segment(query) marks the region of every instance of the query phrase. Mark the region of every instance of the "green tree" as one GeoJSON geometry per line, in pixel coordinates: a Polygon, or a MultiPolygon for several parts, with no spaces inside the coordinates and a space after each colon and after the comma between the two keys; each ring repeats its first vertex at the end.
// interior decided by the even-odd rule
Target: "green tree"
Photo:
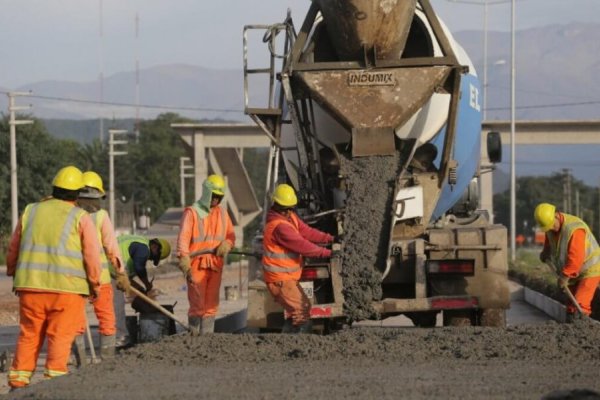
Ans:
{"type": "MultiPolygon", "coordinates": [[[[550,176],[529,176],[516,178],[516,202],[515,206],[516,216],[516,232],[530,235],[535,224],[533,217],[533,212],[538,203],[547,202],[556,205],[558,209],[563,211],[563,184],[566,176],[562,173],[554,173],[550,176]]],[[[598,197],[597,190],[586,185],[582,181],[572,178],[571,182],[572,204],[571,214],[576,214],[574,193],[579,192],[579,204],[580,216],[592,229],[598,232],[597,214],[592,210],[598,210],[598,197]]],[[[494,206],[495,222],[502,224],[510,228],[510,190],[494,195],[494,206]]]]}
{"type": "Polygon", "coordinates": [[[145,208],[150,208],[150,215],[153,221],[161,216],[167,208],[179,205],[180,192],[179,183],[179,158],[184,155],[183,143],[180,137],[171,127],[172,123],[189,121],[173,113],[160,114],[155,120],[141,122],[139,142],[131,140],[127,147],[127,156],[115,158],[115,177],[117,193],[128,199],[132,199],[141,206],[145,208]]]}
{"type": "MultiPolygon", "coordinates": [[[[34,124],[18,126],[16,135],[18,195],[19,213],[21,213],[27,204],[37,201],[51,193],[51,183],[56,172],[65,165],[78,165],[81,160],[79,152],[80,148],[75,141],[57,139],[49,135],[44,126],[40,121],[30,116],[20,116],[19,119],[33,119],[34,124]]],[[[0,122],[0,211],[0,235],[10,234],[11,223],[10,156],[9,129],[8,120],[6,116],[0,122]]]]}

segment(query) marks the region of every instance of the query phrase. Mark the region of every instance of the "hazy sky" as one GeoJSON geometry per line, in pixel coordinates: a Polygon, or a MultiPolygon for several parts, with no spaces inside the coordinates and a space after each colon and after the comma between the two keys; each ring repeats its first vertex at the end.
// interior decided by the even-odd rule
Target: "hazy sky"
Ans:
{"type": "MultiPolygon", "coordinates": [[[[91,81],[98,79],[102,59],[104,76],[135,69],[135,53],[139,54],[140,68],[173,63],[183,63],[215,68],[242,68],[242,29],[245,24],[266,24],[283,21],[287,8],[291,7],[296,27],[300,26],[309,4],[309,0],[47,0],[3,0],[2,4],[0,46],[4,50],[0,63],[0,87],[13,89],[25,84],[50,79],[56,80],[91,81]],[[139,15],[139,39],[135,40],[135,13],[139,15]],[[100,4],[102,4],[103,37],[100,41],[100,4]]],[[[575,21],[600,22],[600,0],[517,0],[517,30],[554,23],[567,23],[575,21]]],[[[482,29],[484,7],[480,5],[460,4],[460,1],[484,1],[480,0],[432,0],[432,4],[452,31],[482,29]]],[[[510,30],[510,3],[490,5],[496,0],[489,0],[489,30],[510,30]]]]}

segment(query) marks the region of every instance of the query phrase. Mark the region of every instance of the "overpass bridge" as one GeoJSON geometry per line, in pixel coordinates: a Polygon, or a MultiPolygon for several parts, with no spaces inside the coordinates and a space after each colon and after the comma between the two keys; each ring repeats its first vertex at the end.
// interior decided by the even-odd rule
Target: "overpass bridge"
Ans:
{"type": "MultiPolygon", "coordinates": [[[[243,164],[243,148],[269,148],[270,140],[261,128],[254,124],[224,123],[177,123],[172,125],[186,144],[193,163],[194,181],[194,195],[196,199],[200,197],[204,179],[211,173],[223,174],[228,179],[229,193],[225,200],[239,238],[243,238],[243,228],[261,212],[261,199],[257,199],[243,164]]],[[[576,144],[600,144],[600,120],[563,120],[559,121],[516,121],[516,145],[539,144],[547,145],[576,144]]],[[[487,157],[486,132],[495,131],[500,133],[503,145],[510,145],[510,121],[483,121],[482,129],[481,165],[485,167],[490,164],[487,157]]],[[[493,217],[493,182],[491,173],[483,173],[480,177],[480,207],[487,210],[493,217]]],[[[182,211],[174,209],[170,213],[172,222],[177,220],[175,213],[182,211]]],[[[504,159],[508,158],[511,154],[504,154],[504,159]]]]}
{"type": "MultiPolygon", "coordinates": [[[[515,145],[577,145],[600,144],[600,120],[565,120],[529,121],[515,121],[515,145]]],[[[511,127],[511,121],[499,120],[497,121],[483,121],[482,128],[481,166],[486,166],[490,164],[487,155],[486,136],[488,132],[495,131],[500,133],[503,145],[510,145],[511,127]]],[[[480,208],[487,210],[493,217],[493,181],[491,173],[485,173],[480,176],[480,208]]],[[[509,160],[510,153],[502,155],[504,160],[509,160]]]]}

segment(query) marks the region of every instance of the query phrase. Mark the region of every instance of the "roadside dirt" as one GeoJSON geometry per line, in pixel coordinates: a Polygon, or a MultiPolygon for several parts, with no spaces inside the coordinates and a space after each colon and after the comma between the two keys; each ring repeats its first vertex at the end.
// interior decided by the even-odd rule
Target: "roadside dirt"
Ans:
{"type": "Polygon", "coordinates": [[[600,365],[600,328],[584,321],[571,325],[552,323],[534,326],[521,326],[502,329],[476,327],[423,329],[351,328],[330,336],[262,334],[221,334],[193,337],[186,334],[169,337],[158,343],[141,345],[123,353],[116,360],[77,371],[69,376],[38,384],[11,394],[13,399],[165,399],[220,398],[265,399],[285,398],[298,399],[388,398],[537,399],[551,394],[557,398],[600,398],[571,395],[599,389],[598,372],[600,365]]]}

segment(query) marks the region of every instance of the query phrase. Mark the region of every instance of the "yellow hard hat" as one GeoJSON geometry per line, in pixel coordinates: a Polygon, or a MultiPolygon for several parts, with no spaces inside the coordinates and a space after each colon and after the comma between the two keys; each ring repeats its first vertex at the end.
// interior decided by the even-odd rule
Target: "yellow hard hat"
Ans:
{"type": "Polygon", "coordinates": [[[90,187],[96,189],[103,195],[105,195],[105,192],[103,188],[103,183],[102,179],[96,172],[92,171],[87,171],[83,173],[83,181],[85,186],[90,187]]]}
{"type": "Polygon", "coordinates": [[[212,189],[212,193],[213,193],[220,196],[224,196],[225,192],[225,181],[222,176],[214,174],[211,175],[207,177],[207,181],[211,183],[213,188],[212,189]]]}
{"type": "Polygon", "coordinates": [[[279,184],[275,189],[272,198],[273,202],[285,207],[292,207],[296,206],[297,202],[297,197],[294,188],[287,184],[279,184]]]}
{"type": "Polygon", "coordinates": [[[534,213],[534,217],[539,228],[544,232],[545,232],[553,228],[554,225],[556,208],[554,205],[547,203],[540,203],[535,209],[534,213]]]}
{"type": "Polygon", "coordinates": [[[161,250],[160,251],[160,260],[164,259],[169,256],[169,255],[171,251],[171,246],[169,242],[167,240],[158,238],[160,239],[157,239],[160,245],[161,250]]]}
{"type": "Polygon", "coordinates": [[[73,191],[82,189],[85,186],[83,180],[83,174],[77,167],[73,166],[62,167],[55,176],[52,182],[52,186],[64,189],[73,191]]]}

